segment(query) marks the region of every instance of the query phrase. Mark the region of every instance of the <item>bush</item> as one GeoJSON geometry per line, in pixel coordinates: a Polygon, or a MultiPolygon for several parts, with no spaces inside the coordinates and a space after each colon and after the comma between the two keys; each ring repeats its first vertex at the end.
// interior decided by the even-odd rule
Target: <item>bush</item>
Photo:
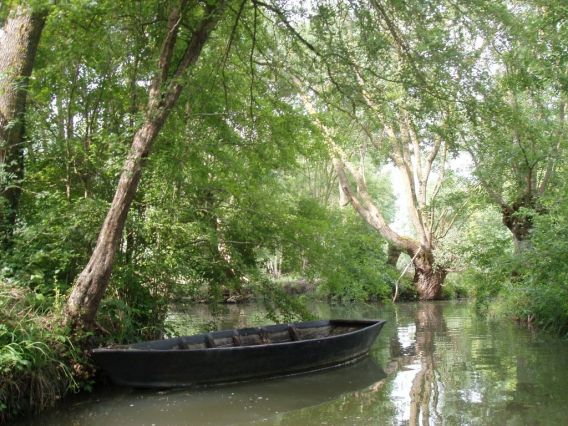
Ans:
{"type": "Polygon", "coordinates": [[[452,232],[444,242],[442,249],[442,260],[445,256],[451,261],[452,267],[462,271],[447,277],[444,293],[454,297],[468,296],[474,299],[478,310],[486,311],[502,289],[504,283],[509,280],[514,267],[513,248],[510,232],[503,226],[500,212],[493,208],[486,208],[472,212],[461,228],[452,232]]]}
{"type": "Polygon", "coordinates": [[[442,290],[442,299],[458,299],[465,298],[469,296],[469,289],[466,283],[462,278],[461,274],[450,273],[447,277],[444,283],[442,290]]]}
{"type": "Polygon", "coordinates": [[[106,335],[99,339],[104,345],[118,343],[123,344],[141,340],[148,340],[160,338],[163,332],[163,326],[167,312],[167,306],[166,299],[158,295],[152,295],[147,288],[137,283],[131,283],[127,286],[121,281],[115,281],[110,284],[109,293],[113,295],[104,298],[97,315],[98,327],[106,335]]]}
{"type": "Polygon", "coordinates": [[[17,280],[21,283],[25,283],[31,289],[46,296],[51,296],[57,291],[64,293],[71,285],[74,278],[88,260],[98,233],[107,204],[91,199],[81,199],[69,201],[60,193],[41,193],[31,200],[25,200],[29,203],[22,209],[25,214],[15,232],[12,249],[1,253],[0,262],[0,274],[17,280]]]}

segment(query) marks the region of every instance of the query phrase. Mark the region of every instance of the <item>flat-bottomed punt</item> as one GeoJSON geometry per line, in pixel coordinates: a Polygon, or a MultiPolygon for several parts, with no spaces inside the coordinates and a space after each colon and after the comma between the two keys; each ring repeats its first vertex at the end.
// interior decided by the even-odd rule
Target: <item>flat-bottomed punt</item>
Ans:
{"type": "Polygon", "coordinates": [[[115,384],[136,387],[178,387],[236,382],[295,374],[335,367],[353,362],[367,355],[385,322],[381,320],[322,320],[308,322],[229,330],[97,349],[92,351],[93,360],[104,370],[115,384]]]}

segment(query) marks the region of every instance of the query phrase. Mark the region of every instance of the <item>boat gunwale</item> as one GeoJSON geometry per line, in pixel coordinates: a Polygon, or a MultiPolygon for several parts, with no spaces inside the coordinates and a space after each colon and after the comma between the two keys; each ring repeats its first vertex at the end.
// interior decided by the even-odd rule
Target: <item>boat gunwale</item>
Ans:
{"type": "MultiPolygon", "coordinates": [[[[356,330],[337,335],[311,338],[302,340],[294,340],[279,342],[237,346],[231,346],[204,348],[188,349],[177,349],[171,348],[167,349],[135,348],[125,345],[127,347],[105,347],[93,349],[91,353],[107,353],[111,352],[122,353],[189,353],[193,353],[217,351],[240,350],[246,350],[296,344],[325,340],[337,339],[344,336],[349,336],[363,331],[369,328],[378,325],[387,321],[378,319],[374,320],[371,319],[359,320],[332,319],[334,320],[318,320],[300,323],[290,323],[289,325],[294,326],[301,324],[321,323],[321,324],[338,322],[355,323],[366,325],[356,330]]],[[[203,335],[205,336],[209,333],[200,333],[195,335],[175,337],[160,340],[171,340],[180,339],[184,337],[194,337],[203,335]]],[[[218,330],[223,331],[253,329],[260,329],[264,327],[246,327],[237,329],[218,330]]],[[[275,325],[288,325],[282,322],[282,324],[272,324],[267,327],[275,325]]],[[[133,345],[145,342],[131,344],[133,345]]]]}

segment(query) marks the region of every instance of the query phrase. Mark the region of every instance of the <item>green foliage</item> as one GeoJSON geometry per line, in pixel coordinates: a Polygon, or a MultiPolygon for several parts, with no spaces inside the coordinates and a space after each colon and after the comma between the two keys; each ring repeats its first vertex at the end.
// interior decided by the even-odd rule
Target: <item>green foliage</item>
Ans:
{"type": "Polygon", "coordinates": [[[354,301],[387,300],[392,297],[394,283],[397,277],[397,271],[386,265],[385,242],[358,217],[353,214],[346,214],[347,217],[335,216],[330,218],[331,228],[324,238],[322,250],[325,250],[325,255],[320,257],[313,267],[318,270],[318,275],[322,281],[320,291],[338,301],[354,301]]]}
{"type": "MultiPolygon", "coordinates": [[[[376,231],[367,226],[361,218],[355,214],[350,205],[339,209],[338,184],[331,162],[327,158],[319,159],[306,159],[295,169],[289,171],[283,178],[285,202],[278,203],[280,207],[287,205],[285,224],[273,230],[280,235],[279,243],[260,252],[263,262],[277,251],[282,260],[282,272],[287,277],[308,278],[308,287],[316,287],[316,294],[320,297],[328,297],[337,300],[385,300],[391,298],[396,272],[385,265],[385,242],[376,231]]],[[[392,220],[394,213],[394,198],[389,178],[385,175],[369,173],[367,180],[368,191],[381,207],[387,220],[392,220]]],[[[374,167],[372,162],[368,161],[370,171],[374,167]]],[[[278,217],[275,210],[272,217],[278,217]]]]}
{"type": "Polygon", "coordinates": [[[472,281],[470,281],[471,277],[464,276],[461,274],[450,273],[444,282],[444,285],[442,289],[442,299],[450,300],[457,299],[467,298],[471,296],[471,287],[467,285],[472,281]]]}
{"type": "Polygon", "coordinates": [[[306,307],[302,300],[291,296],[285,293],[280,286],[265,278],[258,277],[260,284],[257,288],[257,295],[259,299],[263,304],[267,312],[266,315],[270,320],[276,323],[283,323],[299,321],[303,321],[315,319],[315,316],[306,307]]]}
{"type": "MultiPolygon", "coordinates": [[[[334,136],[351,161],[366,172],[368,190],[388,223],[395,219],[394,197],[388,181],[377,172],[397,147],[385,135],[385,123],[402,135],[401,123],[409,121],[421,146],[408,148],[407,157],[431,153],[437,137],[444,140],[444,154],[449,158],[461,148],[476,157],[475,177],[486,187],[487,200],[463,195],[472,183],[450,171],[438,155],[433,161],[425,215],[443,241],[435,247],[437,265],[466,271],[449,279],[444,294],[458,296],[466,291],[485,307],[498,298],[500,311],[564,334],[568,333],[568,262],[568,203],[562,195],[565,152],[565,101],[567,92],[565,7],[548,0],[537,0],[512,9],[501,2],[454,2],[395,1],[369,4],[363,1],[316,4],[306,24],[306,38],[319,53],[317,61],[289,32],[283,36],[257,4],[245,2],[237,24],[237,9],[231,7],[208,43],[179,100],[151,151],[118,250],[111,282],[97,318],[98,331],[91,342],[126,342],[160,336],[170,302],[186,298],[214,303],[255,297],[264,301],[271,319],[280,322],[309,317],[299,298],[286,297],[280,285],[266,278],[266,261],[278,255],[282,274],[307,279],[319,295],[336,301],[390,300],[400,273],[386,266],[385,242],[349,208],[339,209],[337,182],[328,153],[313,126],[299,110],[296,90],[289,80],[298,75],[320,92],[321,120],[336,131],[334,136]],[[533,223],[532,250],[515,259],[509,233],[502,225],[499,211],[477,208],[479,203],[521,202],[514,214],[533,223]],[[442,190],[434,190],[434,175],[444,176],[442,190]],[[549,198],[533,195],[539,187],[553,191],[549,198]]],[[[30,85],[26,120],[25,169],[17,227],[11,249],[0,254],[0,277],[19,283],[21,288],[3,286],[0,295],[0,420],[19,412],[50,405],[54,399],[88,380],[83,358],[57,324],[60,301],[90,256],[134,133],[143,118],[150,79],[155,70],[170,2],[78,1],[54,3],[45,28],[30,85]]],[[[416,297],[408,278],[400,279],[400,299],[416,297]]],[[[7,15],[9,0],[0,11],[0,23],[7,15]]]]}
{"type": "Polygon", "coordinates": [[[26,212],[20,216],[26,226],[20,226],[15,234],[13,250],[0,261],[3,276],[13,277],[20,282],[24,282],[35,291],[49,297],[53,297],[56,291],[63,293],[68,289],[77,273],[87,260],[94,243],[106,205],[96,200],[84,199],[67,200],[59,193],[46,191],[33,195],[26,195],[26,212]]]}
{"type": "Polygon", "coordinates": [[[163,325],[167,312],[167,299],[155,290],[153,294],[146,286],[136,281],[136,276],[130,281],[119,275],[111,284],[106,297],[101,304],[97,318],[99,328],[104,333],[100,340],[107,344],[124,344],[142,340],[150,340],[160,338],[163,333],[163,325]]]}
{"type": "Polygon", "coordinates": [[[530,244],[524,252],[514,255],[510,234],[500,225],[498,213],[492,210],[479,211],[472,216],[465,232],[453,251],[461,255],[461,264],[466,270],[452,279],[458,287],[464,288],[470,296],[475,298],[477,307],[486,313],[506,317],[511,317],[559,335],[568,336],[568,306],[565,302],[568,298],[568,268],[565,260],[568,253],[568,214],[568,201],[561,190],[546,205],[547,213],[534,216],[534,227],[531,233],[530,244]]]}
{"type": "Polygon", "coordinates": [[[539,327],[564,336],[568,336],[568,264],[566,260],[568,253],[568,199],[565,194],[558,196],[550,207],[549,214],[540,216],[535,219],[535,225],[531,240],[532,247],[523,254],[515,266],[513,275],[500,294],[500,303],[498,307],[498,311],[535,324],[539,327]]]}
{"type": "Polygon", "coordinates": [[[504,280],[507,280],[513,267],[513,249],[509,231],[502,226],[500,214],[491,207],[487,207],[473,212],[461,225],[458,231],[449,236],[445,244],[450,247],[446,249],[456,257],[454,264],[457,269],[462,270],[459,277],[455,277],[456,282],[461,282],[460,286],[468,287],[468,293],[480,303],[486,303],[489,299],[497,294],[504,280]]]}

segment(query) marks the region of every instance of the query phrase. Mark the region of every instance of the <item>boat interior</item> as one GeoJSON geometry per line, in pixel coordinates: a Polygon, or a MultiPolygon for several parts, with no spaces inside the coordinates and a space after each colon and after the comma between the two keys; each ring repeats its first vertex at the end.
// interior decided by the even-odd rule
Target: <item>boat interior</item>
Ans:
{"type": "Polygon", "coordinates": [[[222,348],[280,343],[290,342],[322,338],[340,335],[355,331],[369,325],[365,324],[333,322],[329,321],[315,321],[311,323],[274,325],[265,327],[255,327],[222,331],[214,332],[192,336],[187,336],[128,345],[125,349],[146,350],[191,350],[213,348],[222,348]]]}

